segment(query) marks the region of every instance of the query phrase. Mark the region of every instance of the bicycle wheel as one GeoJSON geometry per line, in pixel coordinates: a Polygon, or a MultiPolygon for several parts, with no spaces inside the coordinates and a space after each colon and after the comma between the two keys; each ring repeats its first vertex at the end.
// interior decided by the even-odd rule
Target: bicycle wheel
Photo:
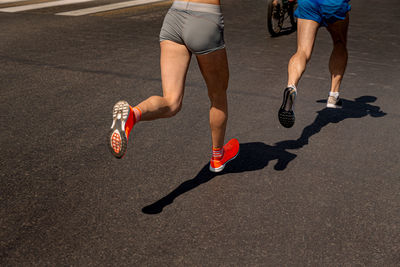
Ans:
{"type": "Polygon", "coordinates": [[[292,25],[292,29],[294,32],[297,28],[297,19],[294,15],[294,13],[297,7],[297,1],[294,1],[289,3],[288,14],[289,12],[291,27],[292,25]]]}
{"type": "Polygon", "coordinates": [[[282,28],[283,22],[282,8],[282,4],[281,0],[276,1],[277,4],[274,4],[274,0],[269,0],[267,14],[267,22],[268,30],[271,36],[276,37],[274,36],[278,36],[282,28]]]}

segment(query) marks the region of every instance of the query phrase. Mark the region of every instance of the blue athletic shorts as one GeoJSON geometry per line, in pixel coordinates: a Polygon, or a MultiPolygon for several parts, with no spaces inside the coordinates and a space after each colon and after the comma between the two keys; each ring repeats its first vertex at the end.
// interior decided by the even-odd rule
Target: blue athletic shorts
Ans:
{"type": "Polygon", "coordinates": [[[346,14],[351,8],[349,1],[351,0],[298,0],[298,6],[294,14],[298,18],[312,20],[317,22],[324,26],[326,26],[339,20],[343,20],[346,18],[346,14]]]}

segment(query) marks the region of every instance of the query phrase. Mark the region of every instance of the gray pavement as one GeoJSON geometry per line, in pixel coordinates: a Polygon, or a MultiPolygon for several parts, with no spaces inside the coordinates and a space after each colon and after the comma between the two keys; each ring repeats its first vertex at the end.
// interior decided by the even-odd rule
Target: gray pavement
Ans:
{"type": "Polygon", "coordinates": [[[400,260],[400,109],[399,105],[400,61],[399,1],[352,0],[351,23],[349,34],[349,62],[342,88],[343,110],[324,110],[329,87],[328,61],[331,42],[325,29],[320,30],[310,64],[299,86],[295,126],[289,130],[280,126],[277,115],[286,78],[287,62],[295,48],[296,34],[270,38],[266,29],[266,0],[224,0],[225,32],[231,74],[229,92],[230,116],[226,139],[237,137],[241,144],[241,154],[221,175],[215,175],[207,171],[211,146],[208,122],[208,100],[205,86],[194,57],[188,74],[183,109],[172,119],[141,123],[136,126],[125,157],[121,161],[112,157],[106,146],[106,134],[111,122],[111,108],[117,100],[124,99],[134,104],[153,94],[161,94],[158,34],[167,6],[159,6],[152,9],[129,10],[103,15],[72,17],[57,16],[45,10],[10,14],[0,12],[0,112],[1,116],[0,195],[0,266],[110,265],[115,266],[261,266],[400,266],[400,260]]]}

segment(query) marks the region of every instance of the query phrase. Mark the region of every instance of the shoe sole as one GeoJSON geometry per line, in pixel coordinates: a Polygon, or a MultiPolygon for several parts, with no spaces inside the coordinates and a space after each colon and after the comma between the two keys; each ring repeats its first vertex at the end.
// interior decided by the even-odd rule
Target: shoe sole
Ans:
{"type": "Polygon", "coordinates": [[[295,122],[295,116],[293,111],[292,110],[288,111],[284,110],[285,109],[280,109],[278,113],[278,115],[279,121],[282,126],[286,128],[292,128],[295,122]]]}
{"type": "Polygon", "coordinates": [[[283,98],[283,102],[278,112],[278,117],[280,124],[286,128],[290,128],[294,125],[295,121],[295,116],[294,112],[292,108],[294,104],[294,101],[292,104],[289,110],[285,110],[285,108],[289,100],[290,96],[293,92],[291,91],[287,91],[285,90],[283,98]]]}
{"type": "Polygon", "coordinates": [[[240,149],[239,147],[238,153],[233,157],[234,158],[229,159],[226,163],[221,166],[217,168],[215,168],[211,167],[211,165],[210,163],[209,169],[211,172],[215,172],[215,173],[223,171],[224,167],[225,169],[226,164],[233,160],[239,155],[240,149]]]}
{"type": "Polygon", "coordinates": [[[121,158],[125,155],[127,148],[127,144],[128,140],[125,131],[125,127],[130,111],[129,104],[125,101],[119,101],[114,105],[113,110],[113,122],[110,130],[107,137],[107,142],[110,150],[113,156],[117,158],[121,158]]]}
{"type": "Polygon", "coordinates": [[[329,108],[333,108],[338,109],[339,107],[339,109],[343,107],[340,105],[330,104],[328,103],[326,107],[329,108]]]}

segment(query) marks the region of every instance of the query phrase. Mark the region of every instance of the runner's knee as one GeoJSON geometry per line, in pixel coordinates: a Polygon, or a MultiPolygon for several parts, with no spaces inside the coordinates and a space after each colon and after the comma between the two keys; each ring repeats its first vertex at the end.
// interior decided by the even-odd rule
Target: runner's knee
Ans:
{"type": "Polygon", "coordinates": [[[211,102],[222,102],[226,101],[227,96],[226,93],[226,86],[225,88],[218,91],[209,91],[208,94],[209,98],[211,102]]]}
{"type": "Polygon", "coordinates": [[[347,48],[346,41],[341,39],[338,39],[333,41],[334,48],[338,49],[336,48],[338,48],[346,50],[347,48]]]}
{"type": "Polygon", "coordinates": [[[175,116],[181,109],[182,107],[182,99],[172,98],[165,97],[166,102],[167,104],[168,110],[166,114],[169,117],[175,116]]]}
{"type": "Polygon", "coordinates": [[[299,48],[298,47],[297,54],[300,56],[306,59],[307,62],[311,59],[312,51],[310,50],[299,48]]]}

